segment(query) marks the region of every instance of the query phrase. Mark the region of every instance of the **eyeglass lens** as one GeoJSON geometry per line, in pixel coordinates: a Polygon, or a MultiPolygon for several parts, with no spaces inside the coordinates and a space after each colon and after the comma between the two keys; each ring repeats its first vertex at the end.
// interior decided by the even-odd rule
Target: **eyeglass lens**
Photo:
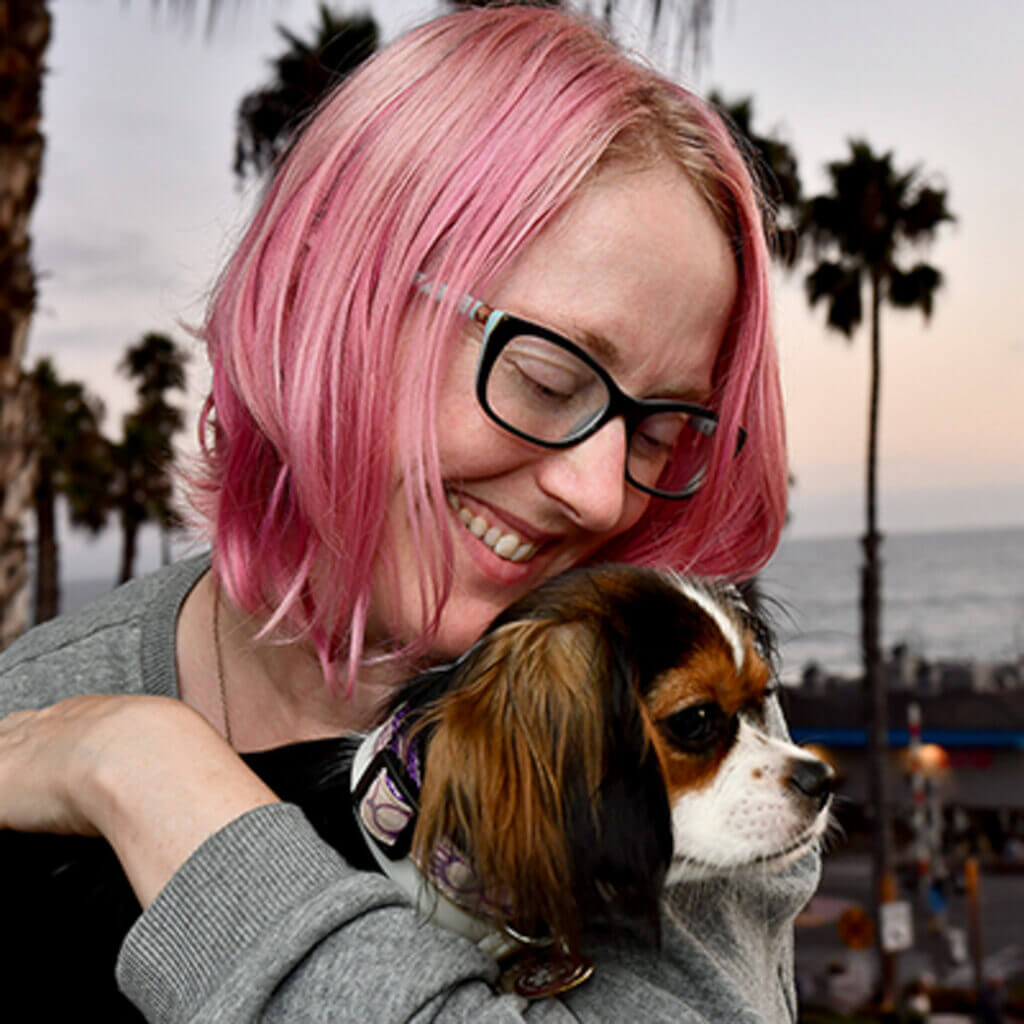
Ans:
{"type": "MultiPolygon", "coordinates": [[[[486,382],[485,394],[492,413],[507,426],[539,442],[558,443],[582,437],[606,410],[612,397],[605,382],[593,368],[568,351],[542,337],[520,334],[509,340],[492,367],[486,382]]],[[[710,457],[715,422],[680,411],[655,412],[636,423],[630,436],[626,467],[627,477],[637,485],[681,495],[689,494],[700,484],[710,457]]]]}

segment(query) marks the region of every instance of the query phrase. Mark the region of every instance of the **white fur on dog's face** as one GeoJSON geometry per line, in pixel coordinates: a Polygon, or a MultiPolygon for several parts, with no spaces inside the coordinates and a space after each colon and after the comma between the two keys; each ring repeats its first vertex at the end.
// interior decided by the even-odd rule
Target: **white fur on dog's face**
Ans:
{"type": "Polygon", "coordinates": [[[790,782],[796,762],[817,762],[816,758],[792,744],[772,737],[741,718],[735,740],[709,785],[677,796],[672,807],[674,855],[667,877],[668,885],[758,863],[781,867],[806,852],[828,827],[829,801],[823,803],[801,792],[790,782]]]}
{"type": "Polygon", "coordinates": [[[699,651],[655,684],[650,708],[661,729],[657,740],[672,812],[673,856],[665,881],[670,884],[758,864],[779,868],[807,851],[828,828],[832,772],[817,758],[788,741],[770,736],[763,727],[771,673],[747,628],[724,593],[679,576],[674,581],[681,592],[702,613],[709,628],[699,651]]]}

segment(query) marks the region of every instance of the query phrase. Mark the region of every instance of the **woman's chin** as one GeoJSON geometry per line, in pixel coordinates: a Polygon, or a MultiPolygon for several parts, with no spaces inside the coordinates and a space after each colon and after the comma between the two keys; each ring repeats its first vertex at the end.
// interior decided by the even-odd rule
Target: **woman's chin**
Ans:
{"type": "Polygon", "coordinates": [[[430,659],[438,662],[454,659],[469,649],[484,632],[494,617],[502,609],[494,609],[491,613],[471,617],[467,616],[461,621],[450,625],[444,621],[430,648],[430,659]]]}

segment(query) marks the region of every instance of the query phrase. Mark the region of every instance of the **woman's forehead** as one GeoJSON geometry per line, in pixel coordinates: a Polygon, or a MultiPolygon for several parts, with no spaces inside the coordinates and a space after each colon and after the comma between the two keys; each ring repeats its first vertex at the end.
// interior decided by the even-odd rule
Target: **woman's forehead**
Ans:
{"type": "Polygon", "coordinates": [[[731,248],[712,211],[683,173],[664,163],[640,171],[605,172],[581,190],[557,219],[527,247],[483,298],[490,303],[563,333],[587,349],[625,388],[695,400],[705,399],[711,389],[714,362],[736,303],[737,271],[731,248]]]}

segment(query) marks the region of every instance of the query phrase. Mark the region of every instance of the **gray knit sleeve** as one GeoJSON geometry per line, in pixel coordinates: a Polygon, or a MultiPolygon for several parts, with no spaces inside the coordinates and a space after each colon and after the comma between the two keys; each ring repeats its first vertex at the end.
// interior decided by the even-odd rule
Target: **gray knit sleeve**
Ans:
{"type": "MultiPolygon", "coordinates": [[[[121,949],[117,976],[122,989],[152,1022],[316,1021],[431,1022],[449,1024],[528,1021],[532,1024],[639,1021],[670,1024],[777,1024],[794,1019],[795,1008],[777,971],[786,970],[785,939],[791,929],[792,893],[773,908],[745,906],[744,893],[725,882],[687,908],[677,898],[666,904],[661,948],[642,947],[621,935],[594,951],[595,976],[565,996],[527,1003],[515,996],[495,994],[496,966],[469,941],[426,922],[385,877],[355,871],[317,837],[297,807],[281,803],[252,810],[209,838],[187,861],[134,926],[121,949]],[[721,913],[728,908],[736,920],[723,926],[721,913]]],[[[778,882],[802,891],[797,870],[778,882]]]]}
{"type": "Polygon", "coordinates": [[[282,803],[252,810],[207,840],[184,865],[130,931],[118,960],[118,984],[150,1021],[483,1021],[567,1022],[577,1019],[555,1000],[526,1006],[517,996],[493,994],[496,965],[467,940],[424,922],[392,883],[380,876],[353,871],[336,853],[320,841],[296,807],[282,803]]]}

